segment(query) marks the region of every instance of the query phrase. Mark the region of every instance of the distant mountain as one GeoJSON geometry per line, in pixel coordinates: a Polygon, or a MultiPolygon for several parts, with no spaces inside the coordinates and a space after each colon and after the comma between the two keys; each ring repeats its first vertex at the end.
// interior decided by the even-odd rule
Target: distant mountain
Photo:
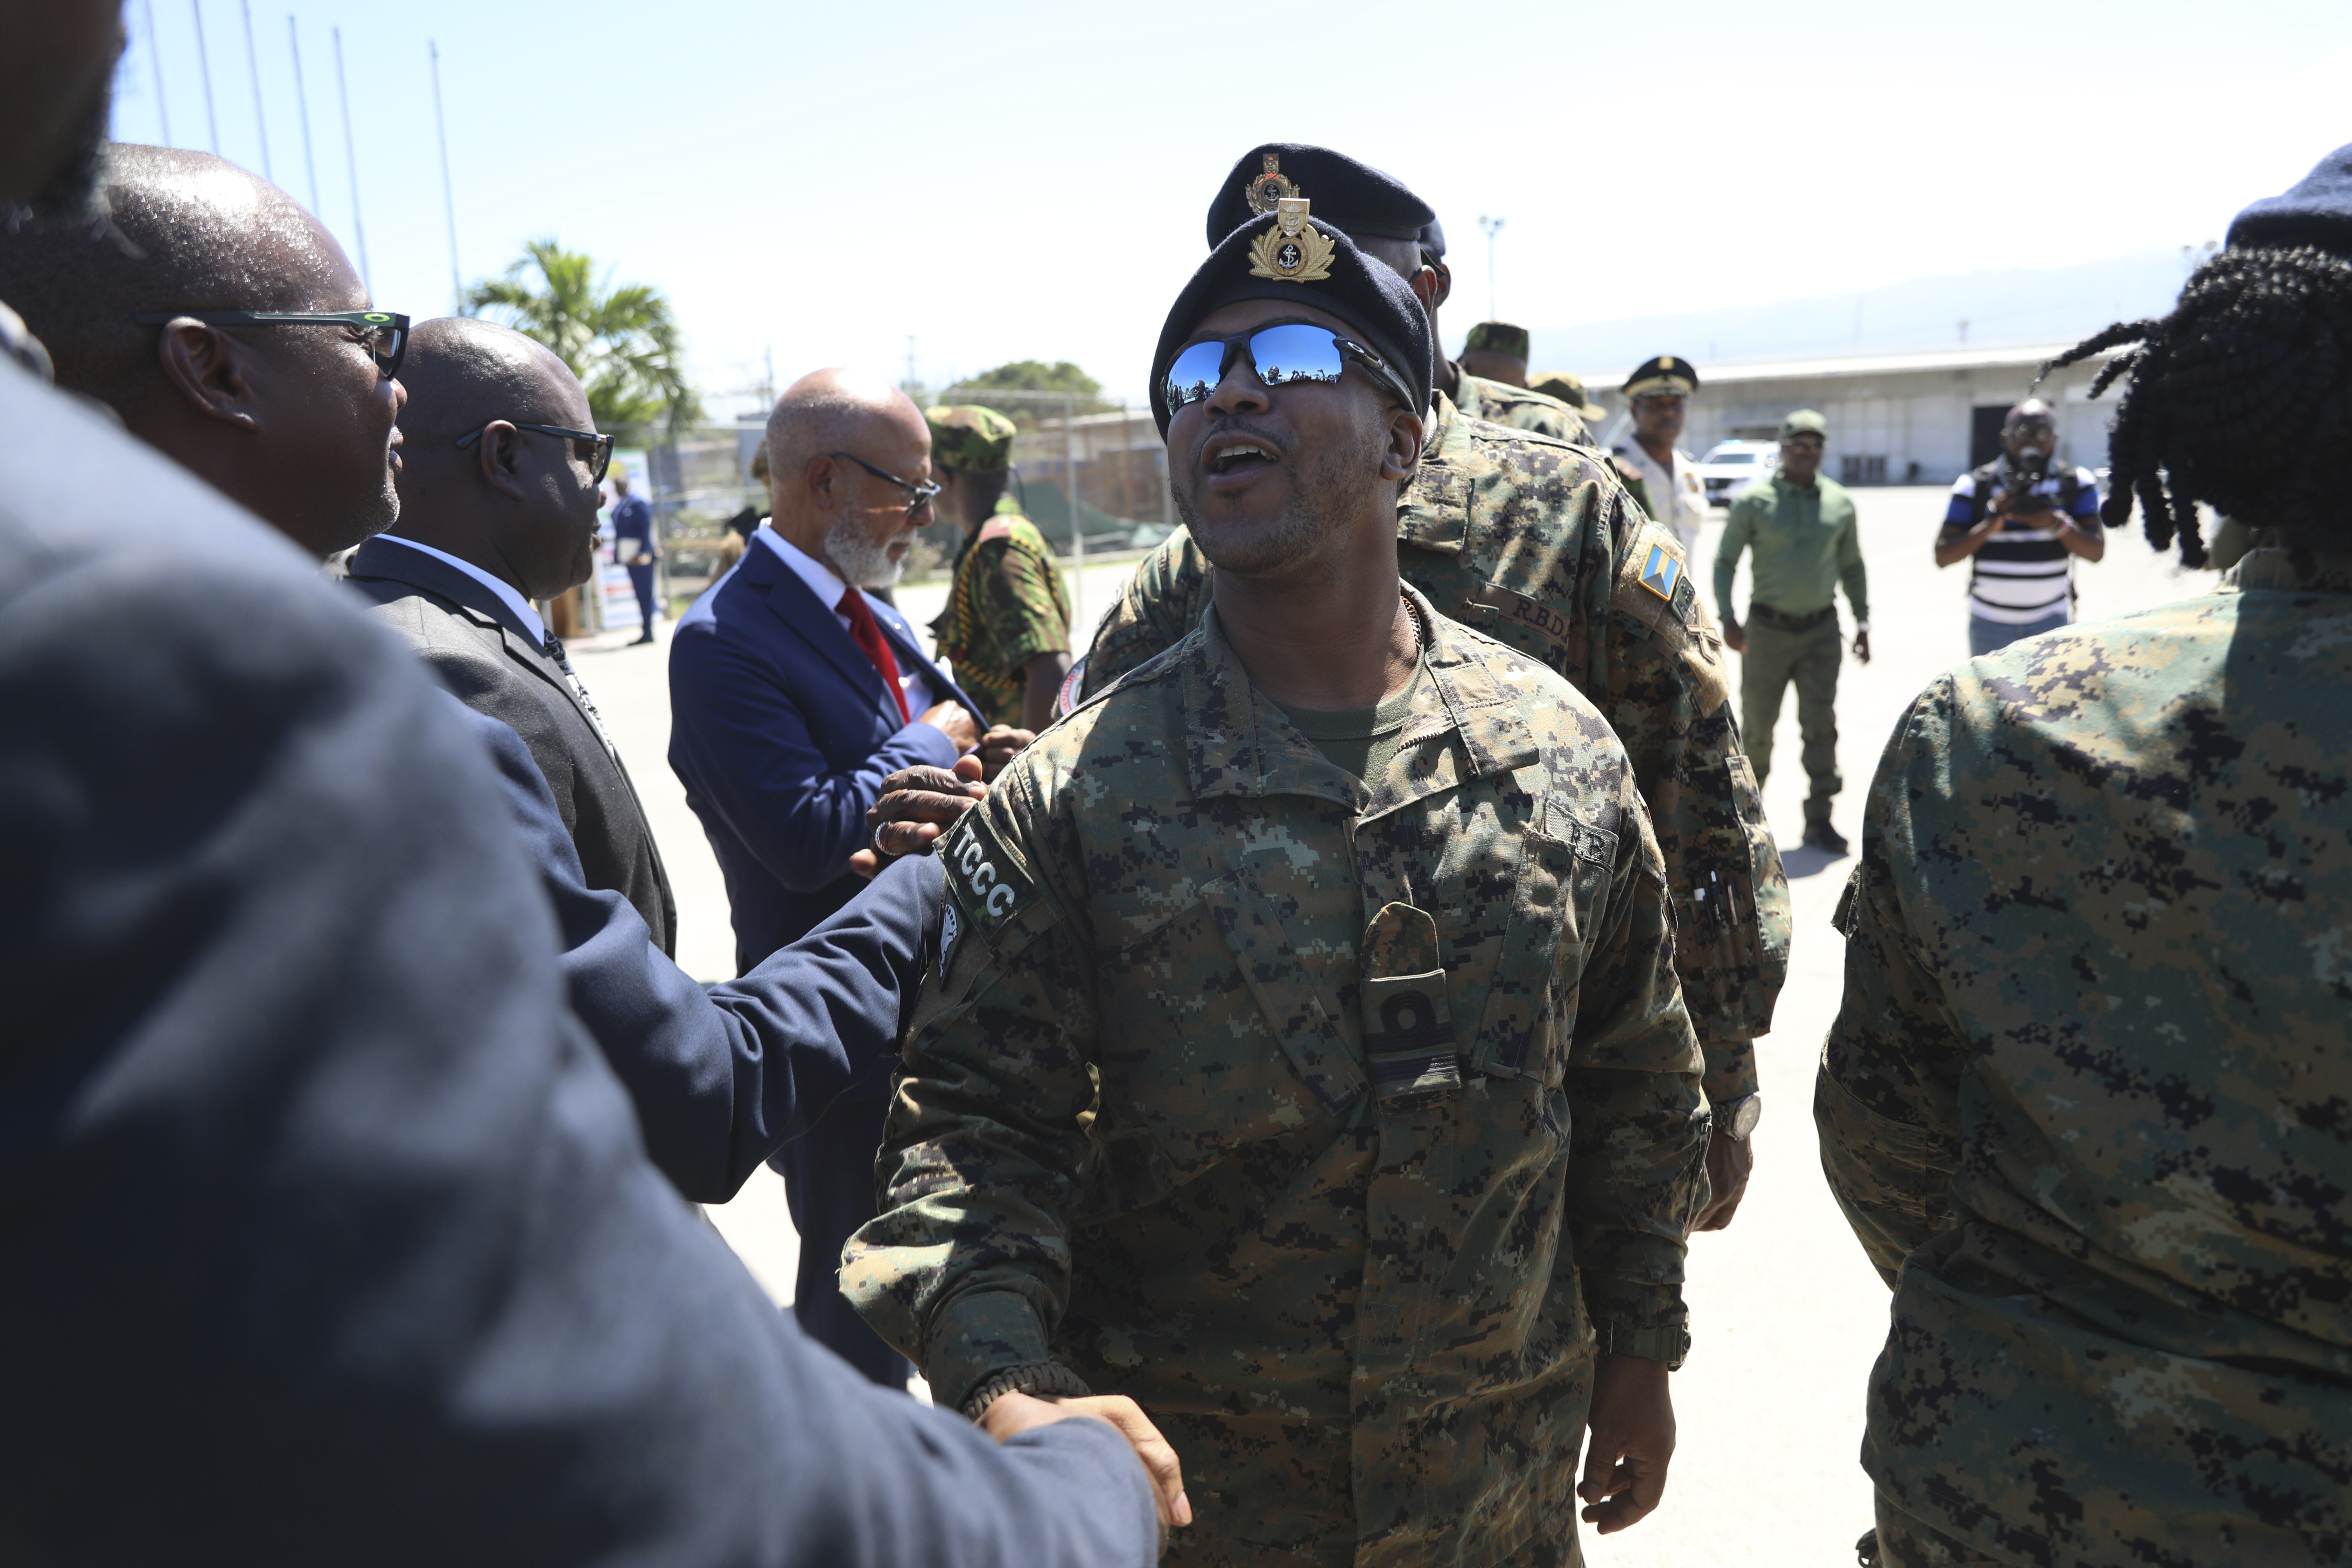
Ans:
{"type": "Polygon", "coordinates": [[[1533,369],[1630,367],[1656,353],[1672,353],[1701,363],[1860,352],[1898,352],[1960,342],[1987,343],[2058,340],[2088,335],[2112,321],[2160,314],[2169,309],[2188,274],[2179,252],[2161,249],[2059,268],[1990,270],[1916,279],[1865,292],[1798,300],[1758,307],[1643,317],[1531,331],[1533,369]]]}

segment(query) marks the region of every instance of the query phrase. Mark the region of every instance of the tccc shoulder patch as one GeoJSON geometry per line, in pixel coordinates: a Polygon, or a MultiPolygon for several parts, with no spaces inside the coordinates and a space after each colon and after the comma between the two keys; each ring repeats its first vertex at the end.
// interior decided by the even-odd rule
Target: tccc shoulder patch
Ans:
{"type": "Polygon", "coordinates": [[[942,921],[941,939],[942,954],[951,948],[967,923],[992,945],[1001,932],[1035,896],[1035,886],[1015,853],[982,828],[977,812],[968,813],[954,835],[955,842],[940,846],[952,906],[942,921]]]}

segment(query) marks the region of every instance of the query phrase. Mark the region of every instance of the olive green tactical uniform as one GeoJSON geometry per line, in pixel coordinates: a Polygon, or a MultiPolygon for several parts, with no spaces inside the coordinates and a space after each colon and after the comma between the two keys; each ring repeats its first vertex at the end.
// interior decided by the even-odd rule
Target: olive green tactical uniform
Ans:
{"type": "Polygon", "coordinates": [[[1334,765],[1252,685],[1211,614],[1174,647],[1044,734],[937,846],[950,889],[940,965],[917,1001],[881,1165],[886,1210],[845,1250],[842,1286],[879,1332],[916,1358],[945,1405],[1000,1371],[1055,1360],[1094,1388],[1137,1398],[1181,1454],[1197,1522],[1172,1538],[1172,1562],[1359,1565],[1576,1561],[1573,1482],[1600,1332],[1632,1354],[1681,1337],[1684,1236],[1706,1192],[1700,1058],[1677,989],[1660,858],[1622,747],[1594,708],[1552,671],[1417,603],[1430,637],[1409,715],[1384,771],[1362,781],[1334,765]]]}
{"type": "Polygon", "coordinates": [[[1744,618],[1748,645],[1741,666],[1741,735],[1759,789],[1770,772],[1775,731],[1789,686],[1796,688],[1802,761],[1809,781],[1805,821],[1826,822],[1843,783],[1836,754],[1835,693],[1843,645],[1833,597],[1842,583],[1858,626],[1869,618],[1866,574],[1859,549],[1856,510],[1846,489],[1823,477],[1802,488],[1776,475],[1744,488],[1734,499],[1714,563],[1714,584],[1719,610],[1727,619],[1740,552],[1752,549],[1750,614],[1744,618]]]}
{"type": "Polygon", "coordinates": [[[1891,1333],[1871,1380],[1863,1459],[1879,1491],[1881,1552],[1891,1568],[1946,1561],[2119,1568],[2170,1563],[2262,1568],[2352,1562],[2352,557],[2256,547],[2216,594],[2036,638],[1962,666],[1931,684],[1901,721],[1872,785],[1857,871],[1839,919],[1848,937],[1844,1005],[1827,1042],[1814,1105],[1827,1174],[1857,1237],[1893,1290],[1891,1333]]]}
{"type": "Polygon", "coordinates": [[[1068,651],[1070,610],[1064,584],[1046,542],[1031,521],[1002,502],[996,515],[973,534],[958,559],[948,604],[930,627],[939,654],[950,661],[955,680],[979,702],[991,723],[1017,726],[1023,722],[1027,665],[1039,655],[1068,651]]]}
{"type": "MultiPolygon", "coordinates": [[[[1717,632],[1686,573],[1676,541],[1633,507],[1600,454],[1541,436],[1466,419],[1442,395],[1436,397],[1421,462],[1399,505],[1401,574],[1443,612],[1492,635],[1565,676],[1602,710],[1626,748],[1658,834],[1675,907],[1678,964],[1687,1004],[1707,1058],[1707,1094],[1721,1104],[1757,1091],[1751,1039],[1768,1029],[1785,972],[1789,936],[1787,886],[1729,711],[1727,669],[1717,632]]],[[[1083,674],[1090,695],[1176,643],[1196,626],[1213,594],[1210,566],[1181,530],[1146,560],[1098,630],[1083,674]]]]}

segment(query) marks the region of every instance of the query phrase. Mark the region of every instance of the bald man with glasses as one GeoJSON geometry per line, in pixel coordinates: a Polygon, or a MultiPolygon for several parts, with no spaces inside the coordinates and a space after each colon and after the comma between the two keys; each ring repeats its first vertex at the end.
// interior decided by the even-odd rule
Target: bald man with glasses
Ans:
{"type": "MultiPolygon", "coordinates": [[[[1029,738],[1026,731],[988,731],[983,710],[930,659],[898,611],[878,595],[901,575],[917,531],[934,521],[930,431],[921,412],[894,386],[832,369],[805,375],[780,397],[767,426],[772,518],[755,530],[740,564],[678,622],[670,644],[671,761],[726,878],[740,973],[805,933],[866,885],[852,859],[869,848],[866,816],[888,774],[918,764],[945,769],[977,749],[1000,761],[1029,738]]],[[[878,1383],[902,1387],[908,1366],[850,1309],[835,1282],[842,1244],[874,1211],[874,1162],[888,1100],[888,1064],[878,1062],[777,1158],[801,1243],[794,1310],[803,1328],[878,1383]]]]}
{"type": "Polygon", "coordinates": [[[478,319],[449,318],[419,324],[406,348],[399,520],[390,531],[365,542],[349,560],[347,580],[467,706],[512,728],[529,747],[576,848],[588,888],[621,893],[635,910],[661,951],[674,956],[677,921],[674,896],[639,798],[586,688],[535,606],[589,579],[594,570],[601,482],[610,462],[614,438],[595,432],[585,392],[561,358],[523,334],[478,319]]]}

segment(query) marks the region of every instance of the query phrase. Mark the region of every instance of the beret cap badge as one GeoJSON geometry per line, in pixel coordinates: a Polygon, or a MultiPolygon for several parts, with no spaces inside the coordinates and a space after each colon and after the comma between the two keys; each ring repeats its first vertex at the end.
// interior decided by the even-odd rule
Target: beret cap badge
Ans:
{"type": "Polygon", "coordinates": [[[1276,211],[1278,200],[1301,195],[1296,184],[1280,172],[1278,153],[1263,153],[1263,172],[1243,186],[1243,193],[1252,215],[1262,216],[1276,211]]]}
{"type": "Polygon", "coordinates": [[[1251,243],[1251,276],[1299,283],[1328,279],[1337,247],[1333,241],[1307,223],[1309,202],[1306,197],[1279,197],[1276,206],[1278,222],[1251,243]]]}

